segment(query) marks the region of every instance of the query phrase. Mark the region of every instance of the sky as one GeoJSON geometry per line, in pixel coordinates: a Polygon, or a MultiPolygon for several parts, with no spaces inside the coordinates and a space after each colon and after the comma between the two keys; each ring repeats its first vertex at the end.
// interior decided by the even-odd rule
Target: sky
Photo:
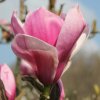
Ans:
{"type": "MultiPolygon", "coordinates": [[[[81,9],[82,9],[83,12],[86,19],[90,26],[93,19],[95,19],[97,20],[97,28],[100,29],[100,10],[99,12],[100,6],[100,0],[57,0],[56,9],[58,9],[60,5],[60,4],[64,3],[65,4],[64,7],[63,12],[66,13],[70,7],[71,8],[73,5],[78,4],[79,4],[81,9]]],[[[8,19],[6,20],[10,22],[11,16],[13,11],[15,10],[19,11],[19,0],[7,0],[3,3],[0,3],[0,19],[8,19]]],[[[0,64],[7,63],[9,65],[10,65],[14,62],[16,61],[16,57],[12,51],[11,49],[11,45],[10,43],[6,45],[1,45],[0,43],[0,64]]],[[[42,6],[47,7],[48,7],[48,0],[27,0],[26,3],[27,7],[28,5],[29,10],[32,10],[33,11],[42,6]]],[[[99,34],[97,35],[92,39],[88,41],[90,42],[86,44],[91,47],[87,47],[91,49],[91,48],[95,46],[91,46],[89,45],[94,45],[99,48],[98,49],[100,48],[100,36],[99,34]]]]}

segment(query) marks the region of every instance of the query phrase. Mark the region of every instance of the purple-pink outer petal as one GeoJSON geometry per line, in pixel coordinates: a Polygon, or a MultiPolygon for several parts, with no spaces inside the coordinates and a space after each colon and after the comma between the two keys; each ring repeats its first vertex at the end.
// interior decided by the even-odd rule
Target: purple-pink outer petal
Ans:
{"type": "Polygon", "coordinates": [[[33,72],[35,76],[37,76],[40,81],[44,84],[49,84],[53,82],[55,75],[58,64],[58,58],[56,48],[50,45],[43,41],[31,36],[23,34],[19,34],[18,36],[17,34],[12,43],[12,49],[16,55],[24,59],[30,63],[33,68],[34,72],[33,72]]]}
{"type": "Polygon", "coordinates": [[[17,12],[13,12],[11,20],[11,25],[14,32],[14,36],[15,35],[19,33],[25,34],[23,33],[25,33],[23,28],[23,24],[21,22],[18,18],[17,16],[17,12]]]}
{"type": "Polygon", "coordinates": [[[59,35],[57,42],[56,47],[58,51],[59,62],[60,62],[58,67],[56,75],[55,80],[58,80],[61,75],[63,70],[64,70],[64,68],[68,61],[71,54],[72,50],[78,39],[81,35],[83,31],[86,26],[86,24],[79,8],[79,6],[77,6],[73,8],[68,12],[66,17],[65,20],[64,24],[59,35]]]}
{"type": "Polygon", "coordinates": [[[8,98],[8,100],[15,100],[16,86],[14,76],[10,68],[5,64],[4,65],[0,65],[0,78],[2,81],[4,85],[6,92],[6,94],[8,98]]]}
{"type": "Polygon", "coordinates": [[[64,88],[63,84],[61,79],[59,79],[57,83],[60,90],[60,94],[59,98],[60,96],[59,100],[64,100],[65,95],[64,88]]]}

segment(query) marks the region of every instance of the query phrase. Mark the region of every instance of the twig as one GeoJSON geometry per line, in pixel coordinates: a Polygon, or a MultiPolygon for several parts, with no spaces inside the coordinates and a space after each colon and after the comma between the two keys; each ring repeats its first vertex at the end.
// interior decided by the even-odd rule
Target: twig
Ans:
{"type": "Polygon", "coordinates": [[[55,12],[55,8],[56,0],[49,0],[49,5],[48,9],[52,12],[55,12]]]}
{"type": "Polygon", "coordinates": [[[60,15],[63,9],[64,5],[65,4],[61,4],[60,8],[58,12],[58,15],[60,15]]]}

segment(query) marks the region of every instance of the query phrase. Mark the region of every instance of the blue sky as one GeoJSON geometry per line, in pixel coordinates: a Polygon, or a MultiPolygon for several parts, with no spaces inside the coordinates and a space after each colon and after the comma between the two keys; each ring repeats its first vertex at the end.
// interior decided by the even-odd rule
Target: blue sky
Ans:
{"type": "MultiPolygon", "coordinates": [[[[59,6],[61,3],[65,3],[64,12],[66,12],[66,10],[75,4],[78,3],[82,9],[89,23],[91,23],[92,20],[96,18],[97,22],[98,21],[97,25],[98,23],[98,29],[100,29],[100,10],[99,12],[100,6],[100,0],[58,0],[57,5],[56,7],[59,8],[59,6]]],[[[19,11],[19,0],[6,0],[4,3],[0,4],[0,19],[8,19],[6,20],[10,21],[11,15],[13,10],[15,10],[19,11]]],[[[14,61],[15,63],[16,58],[13,52],[12,52],[10,44],[6,44],[8,45],[0,45],[0,63],[8,63],[6,64],[11,65],[14,61]]],[[[43,6],[47,7],[48,3],[48,0],[27,0],[26,4],[27,4],[29,9],[34,11],[36,9],[39,7],[43,6]]],[[[91,41],[94,42],[98,47],[100,44],[100,35],[96,35],[91,41]]]]}
{"type": "Polygon", "coordinates": [[[81,1],[83,5],[85,5],[90,9],[95,12],[95,13],[97,17],[98,25],[99,27],[98,28],[100,29],[100,0],[79,0],[81,1]]]}
{"type": "MultiPolygon", "coordinates": [[[[97,27],[99,31],[100,29],[100,0],[79,0],[81,1],[83,5],[85,5],[94,12],[95,12],[97,23],[97,27]]],[[[96,41],[99,47],[100,45],[100,34],[99,36],[100,33],[98,34],[94,37],[94,41],[96,41]]],[[[90,15],[90,17],[91,17],[91,16],[90,15]]]]}

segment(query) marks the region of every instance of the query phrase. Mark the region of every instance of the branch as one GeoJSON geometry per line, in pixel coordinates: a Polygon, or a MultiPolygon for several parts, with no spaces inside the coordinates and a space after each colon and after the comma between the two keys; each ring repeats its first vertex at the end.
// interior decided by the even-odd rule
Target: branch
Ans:
{"type": "Polygon", "coordinates": [[[48,9],[52,12],[55,12],[55,8],[56,0],[49,0],[49,5],[48,9]]]}
{"type": "Polygon", "coordinates": [[[4,2],[6,0],[0,0],[0,3],[4,2]]]}

